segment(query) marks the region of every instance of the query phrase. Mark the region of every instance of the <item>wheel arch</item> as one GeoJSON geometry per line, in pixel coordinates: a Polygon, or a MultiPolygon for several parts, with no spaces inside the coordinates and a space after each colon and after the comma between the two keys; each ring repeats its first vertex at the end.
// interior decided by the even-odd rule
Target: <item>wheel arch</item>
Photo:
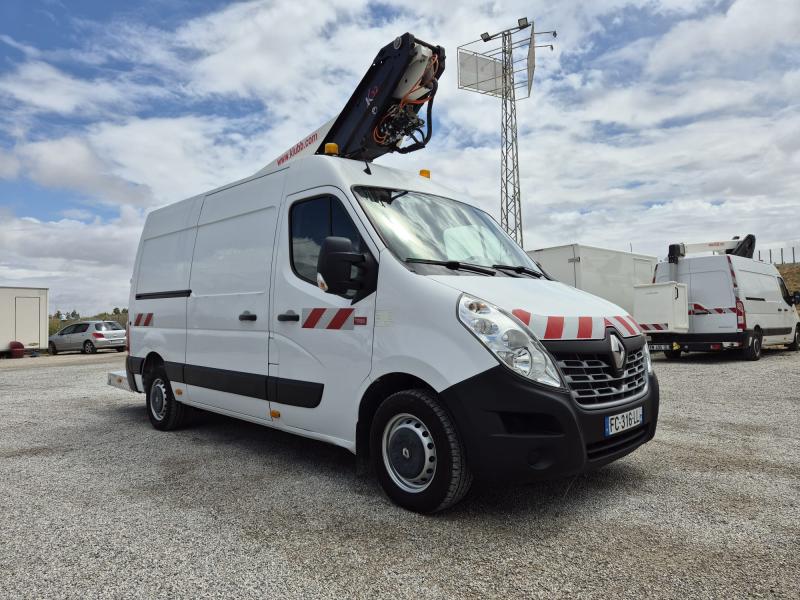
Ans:
{"type": "Polygon", "coordinates": [[[164,367],[164,361],[162,357],[155,351],[150,351],[146,356],[142,364],[141,373],[143,380],[148,372],[158,367],[164,367]]]}
{"type": "Polygon", "coordinates": [[[369,459],[370,431],[373,419],[380,404],[391,395],[397,392],[410,389],[426,389],[435,394],[437,393],[431,385],[417,376],[401,372],[393,372],[381,376],[371,383],[362,396],[359,406],[356,430],[356,456],[360,466],[366,465],[369,459]]]}

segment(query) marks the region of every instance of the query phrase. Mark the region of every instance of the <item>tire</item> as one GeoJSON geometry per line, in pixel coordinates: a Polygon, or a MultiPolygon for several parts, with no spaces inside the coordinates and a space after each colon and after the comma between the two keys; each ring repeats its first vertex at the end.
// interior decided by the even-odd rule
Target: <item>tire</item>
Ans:
{"type": "Polygon", "coordinates": [[[665,356],[668,360],[677,360],[681,358],[682,351],[680,350],[676,350],[672,349],[670,350],[666,350],[663,352],[665,356]]]}
{"type": "Polygon", "coordinates": [[[146,406],[149,419],[154,428],[161,431],[167,431],[177,429],[183,425],[187,411],[187,407],[175,399],[171,386],[163,366],[158,365],[146,375],[145,387],[146,391],[146,406]]]}
{"type": "Polygon", "coordinates": [[[57,355],[58,351],[56,345],[51,340],[48,345],[48,351],[50,355],[57,355]]]}
{"type": "Polygon", "coordinates": [[[742,351],[743,359],[751,361],[756,361],[761,358],[763,343],[763,335],[760,329],[756,329],[753,334],[750,345],[742,351]]]}
{"type": "Polygon", "coordinates": [[[800,325],[797,325],[795,329],[795,333],[793,341],[787,346],[788,350],[792,351],[796,351],[800,350],[800,325]]]}
{"type": "Polygon", "coordinates": [[[122,352],[126,349],[123,347],[119,347],[115,349],[117,350],[115,351],[120,352],[122,352]]]}
{"type": "Polygon", "coordinates": [[[437,400],[435,394],[427,390],[417,389],[398,392],[388,397],[379,407],[372,422],[370,438],[370,456],[379,482],[385,492],[394,503],[406,509],[420,513],[434,513],[453,506],[465,496],[472,484],[472,475],[466,463],[464,449],[452,419],[437,400]]]}
{"type": "Polygon", "coordinates": [[[97,352],[97,348],[96,347],[90,340],[86,340],[83,345],[82,348],[82,353],[87,354],[93,354],[97,352]]]}

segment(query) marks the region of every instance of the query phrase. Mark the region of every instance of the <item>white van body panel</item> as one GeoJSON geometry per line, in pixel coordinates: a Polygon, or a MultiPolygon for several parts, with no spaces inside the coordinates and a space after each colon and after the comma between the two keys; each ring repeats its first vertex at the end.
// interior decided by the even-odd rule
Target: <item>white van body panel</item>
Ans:
{"type": "Polygon", "coordinates": [[[373,380],[390,373],[403,373],[413,375],[424,381],[437,391],[441,391],[452,385],[497,365],[497,361],[481,345],[475,346],[476,341],[456,317],[456,307],[461,291],[449,285],[444,285],[433,276],[420,276],[412,273],[389,255],[389,249],[383,251],[379,274],[378,293],[373,350],[373,380]]]}
{"type": "MultiPolygon", "coordinates": [[[[269,293],[274,242],[286,171],[279,171],[268,176],[253,178],[208,194],[204,200],[198,224],[194,249],[187,310],[187,349],[184,363],[193,367],[268,375],[269,293]],[[240,320],[240,315],[249,314],[256,316],[254,321],[240,320]]],[[[271,420],[267,399],[221,392],[212,388],[187,385],[189,398],[194,402],[231,411],[262,420],[271,420]]],[[[205,371],[210,377],[214,371],[205,371]]]]}
{"type": "Polygon", "coordinates": [[[582,244],[565,245],[528,251],[528,255],[538,262],[548,274],[561,282],[602,298],[625,309],[625,314],[633,314],[634,306],[634,285],[651,283],[657,259],[653,256],[589,246],[582,244]]]}

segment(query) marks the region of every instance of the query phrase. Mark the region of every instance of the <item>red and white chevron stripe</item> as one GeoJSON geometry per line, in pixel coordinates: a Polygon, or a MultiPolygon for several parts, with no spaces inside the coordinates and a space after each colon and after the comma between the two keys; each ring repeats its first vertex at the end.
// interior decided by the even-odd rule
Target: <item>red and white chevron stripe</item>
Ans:
{"type": "Polygon", "coordinates": [[[727,314],[731,313],[736,314],[738,310],[734,307],[721,307],[707,308],[701,304],[697,303],[692,303],[687,314],[695,316],[700,316],[710,314],[727,314]]]}
{"type": "Polygon", "coordinates": [[[143,326],[145,327],[152,326],[153,318],[153,313],[137,313],[133,325],[136,326],[143,326]]]}
{"type": "Polygon", "coordinates": [[[662,331],[668,329],[669,325],[667,323],[647,324],[639,324],[640,328],[644,331],[662,331]]]}
{"type": "MultiPolygon", "coordinates": [[[[353,330],[356,319],[353,308],[304,308],[302,311],[301,324],[302,328],[322,329],[331,330],[353,330]]],[[[365,324],[364,318],[359,318],[359,324],[365,324]]]]}
{"type": "Polygon", "coordinates": [[[641,334],[641,329],[634,319],[629,315],[606,317],[592,317],[588,316],[570,317],[552,315],[548,316],[533,314],[523,309],[513,309],[512,314],[532,329],[539,339],[552,340],[585,339],[601,339],[605,337],[605,331],[607,327],[613,327],[624,337],[631,337],[641,334]]]}

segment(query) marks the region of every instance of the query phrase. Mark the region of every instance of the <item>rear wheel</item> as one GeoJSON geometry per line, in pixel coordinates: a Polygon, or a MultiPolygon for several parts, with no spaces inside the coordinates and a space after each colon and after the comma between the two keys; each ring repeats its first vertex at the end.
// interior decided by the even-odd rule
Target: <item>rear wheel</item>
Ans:
{"type": "Polygon", "coordinates": [[[83,353],[87,354],[96,353],[97,350],[95,346],[90,340],[86,340],[83,345],[82,348],[83,353]]]}
{"type": "Polygon", "coordinates": [[[117,347],[116,350],[118,352],[122,352],[126,349],[123,347],[117,347]]]}
{"type": "Polygon", "coordinates": [[[763,335],[760,329],[757,328],[754,332],[751,338],[750,344],[742,352],[744,360],[756,361],[760,359],[761,357],[763,341],[763,335]]]}
{"type": "Polygon", "coordinates": [[[422,513],[431,513],[446,509],[461,500],[468,491],[472,482],[472,476],[466,464],[464,450],[452,419],[437,400],[435,394],[427,390],[417,389],[398,392],[386,399],[378,408],[371,427],[371,458],[381,486],[393,502],[406,509],[422,513]]]}
{"type": "Polygon", "coordinates": [[[175,400],[170,384],[163,366],[157,366],[146,376],[145,388],[147,392],[146,404],[149,419],[154,428],[163,431],[172,430],[178,428],[183,424],[187,410],[185,405],[175,400]]]}
{"type": "Polygon", "coordinates": [[[50,355],[54,355],[58,354],[58,351],[56,346],[51,340],[48,345],[48,350],[50,355]]]}
{"type": "Polygon", "coordinates": [[[794,337],[792,342],[788,345],[788,349],[792,351],[796,351],[800,350],[800,325],[797,325],[795,329],[794,337]]]}
{"type": "Polygon", "coordinates": [[[676,350],[673,349],[669,350],[665,350],[664,353],[665,357],[669,360],[675,360],[680,359],[682,352],[681,350],[676,350]]]}

